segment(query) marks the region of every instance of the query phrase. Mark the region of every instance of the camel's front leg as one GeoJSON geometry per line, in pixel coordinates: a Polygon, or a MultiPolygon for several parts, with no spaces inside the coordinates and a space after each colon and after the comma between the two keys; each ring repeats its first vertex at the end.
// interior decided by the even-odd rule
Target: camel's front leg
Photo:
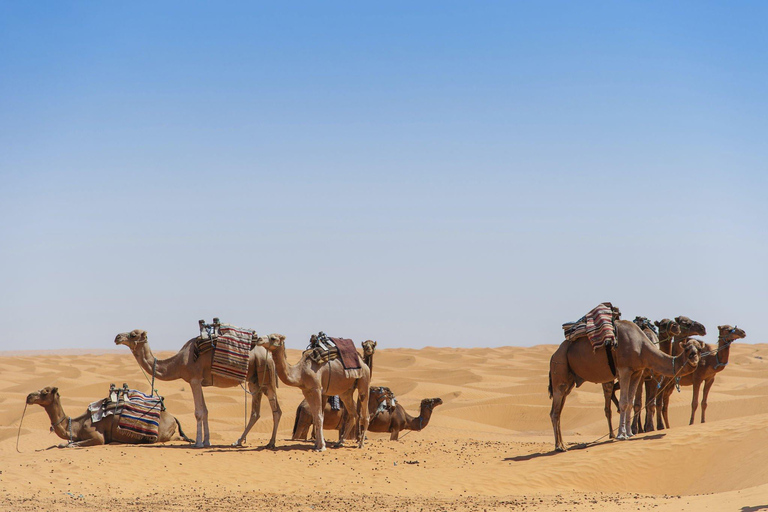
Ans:
{"type": "Polygon", "coordinates": [[[634,400],[636,388],[632,386],[634,380],[637,385],[637,379],[633,379],[633,375],[637,373],[628,368],[619,368],[620,397],[619,402],[620,416],[619,432],[616,439],[623,440],[627,439],[632,436],[630,421],[630,405],[634,400]]]}
{"type": "Polygon", "coordinates": [[[83,447],[105,445],[105,440],[102,434],[98,432],[93,432],[93,436],[83,440],[75,441],[68,443],[63,443],[58,446],[61,448],[70,448],[83,447]]]}
{"type": "Polygon", "coordinates": [[[210,446],[210,435],[208,425],[208,411],[205,402],[202,389],[202,384],[201,380],[194,379],[190,383],[193,395],[195,410],[195,416],[197,424],[197,428],[195,446],[197,448],[206,447],[210,446]]]}
{"type": "Polygon", "coordinates": [[[646,413],[644,429],[645,432],[650,432],[654,431],[654,419],[656,410],[655,405],[656,382],[653,377],[644,381],[645,392],[646,396],[646,413]]]}
{"type": "Polygon", "coordinates": [[[365,382],[359,382],[358,387],[358,420],[355,424],[359,424],[358,430],[359,442],[358,447],[363,448],[370,420],[369,415],[369,388],[370,379],[363,379],[365,382]]]}
{"type": "Polygon", "coordinates": [[[714,376],[713,378],[704,382],[703,395],[701,403],[701,423],[705,423],[705,415],[707,407],[707,400],[710,389],[714,382],[714,376]]]}
{"type": "Polygon", "coordinates": [[[325,451],[326,447],[323,430],[324,410],[323,398],[320,389],[312,389],[303,392],[306,400],[307,400],[313,419],[316,440],[315,441],[315,451],[325,451]]]}
{"type": "Polygon", "coordinates": [[[261,389],[254,383],[250,382],[249,381],[248,386],[252,399],[251,413],[249,421],[242,434],[240,437],[232,446],[242,446],[246,443],[247,435],[260,417],[260,412],[262,393],[261,389]]]}
{"type": "Polygon", "coordinates": [[[353,394],[354,392],[354,388],[340,395],[339,398],[346,414],[342,414],[342,421],[340,422],[339,433],[339,439],[337,444],[337,448],[343,446],[346,436],[351,434],[353,424],[356,430],[358,425],[353,394]]]}
{"type": "Polygon", "coordinates": [[[273,427],[271,439],[266,446],[266,448],[274,449],[276,445],[276,437],[282,413],[274,387],[267,387],[266,394],[269,401],[273,417],[273,427]]]}
{"type": "Polygon", "coordinates": [[[695,413],[697,409],[698,405],[699,392],[701,384],[701,381],[694,380],[693,385],[693,392],[691,406],[691,415],[689,425],[692,425],[694,422],[695,413]]]}

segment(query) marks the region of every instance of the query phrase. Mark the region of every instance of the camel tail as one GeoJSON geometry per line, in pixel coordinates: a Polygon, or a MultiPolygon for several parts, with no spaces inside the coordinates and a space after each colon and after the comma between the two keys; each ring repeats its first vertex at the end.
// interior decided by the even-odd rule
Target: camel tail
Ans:
{"type": "Polygon", "coordinates": [[[185,441],[189,443],[194,443],[195,441],[187,437],[183,431],[180,423],[178,419],[174,417],[175,420],[178,428],[180,437],[185,441]]]}
{"type": "Polygon", "coordinates": [[[553,397],[553,392],[551,374],[551,369],[548,375],[549,384],[548,382],[548,390],[549,398],[552,399],[553,397]]]}

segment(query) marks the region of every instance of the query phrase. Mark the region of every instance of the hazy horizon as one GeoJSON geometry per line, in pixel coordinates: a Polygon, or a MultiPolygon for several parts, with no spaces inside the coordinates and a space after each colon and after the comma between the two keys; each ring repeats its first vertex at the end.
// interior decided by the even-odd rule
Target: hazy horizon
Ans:
{"type": "Polygon", "coordinates": [[[560,343],[562,323],[579,318],[602,300],[615,303],[627,319],[690,316],[707,326],[707,342],[716,342],[718,324],[739,325],[752,343],[768,342],[762,311],[768,299],[768,173],[765,29],[766,3],[664,3],[386,3],[95,4],[42,2],[0,4],[0,166],[5,206],[0,214],[0,308],[5,314],[0,350],[112,348],[115,334],[137,328],[148,330],[153,349],[174,350],[196,335],[200,317],[287,335],[287,348],[301,349],[318,330],[359,341],[376,339],[380,348],[438,346],[471,347],[560,343]]]}

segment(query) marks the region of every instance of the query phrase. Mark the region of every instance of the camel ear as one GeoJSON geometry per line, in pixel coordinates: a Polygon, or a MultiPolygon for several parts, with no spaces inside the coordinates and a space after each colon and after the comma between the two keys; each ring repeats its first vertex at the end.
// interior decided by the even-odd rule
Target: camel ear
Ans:
{"type": "Polygon", "coordinates": [[[658,321],[654,321],[654,325],[658,327],[660,327],[660,322],[658,321]]]}
{"type": "Polygon", "coordinates": [[[53,394],[57,394],[58,393],[58,389],[57,387],[53,387],[51,390],[52,395],[53,394]]]}
{"type": "Polygon", "coordinates": [[[675,317],[675,322],[680,323],[680,319],[681,317],[679,316],[677,317],[675,317]]]}
{"type": "Polygon", "coordinates": [[[718,330],[722,330],[728,326],[726,326],[720,325],[722,326],[718,326],[718,330]]]}
{"type": "Polygon", "coordinates": [[[372,346],[375,347],[377,346],[377,341],[374,341],[372,346]]]}

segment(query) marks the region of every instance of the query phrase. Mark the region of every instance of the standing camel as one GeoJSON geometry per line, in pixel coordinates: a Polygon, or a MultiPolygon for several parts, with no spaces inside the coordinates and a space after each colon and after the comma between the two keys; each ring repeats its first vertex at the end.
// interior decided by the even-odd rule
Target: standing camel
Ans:
{"type": "MultiPolygon", "coordinates": [[[[635,395],[643,370],[648,368],[659,374],[670,376],[691,373],[699,362],[698,348],[692,344],[685,346],[685,356],[680,358],[667,355],[658,350],[633,322],[622,320],[616,320],[617,344],[613,352],[621,390],[619,403],[620,419],[618,439],[626,439],[632,436],[629,420],[629,405],[635,395]]],[[[550,359],[549,386],[549,393],[552,400],[551,417],[557,451],[566,451],[560,428],[560,415],[567,396],[574,387],[588,381],[600,384],[613,381],[615,377],[612,373],[606,357],[605,347],[600,347],[595,352],[586,336],[572,341],[564,341],[550,359]]]]}
{"type": "MultiPolygon", "coordinates": [[[[89,409],[79,417],[72,418],[67,416],[63,409],[57,387],[46,387],[36,392],[30,393],[25,402],[30,405],[35,404],[41,405],[49,416],[52,431],[68,442],[60,444],[58,448],[96,446],[110,443],[137,444],[147,443],[147,441],[125,433],[117,427],[118,417],[114,415],[104,416],[100,421],[93,423],[89,409]]],[[[167,442],[173,438],[177,425],[182,439],[188,442],[193,442],[185,436],[178,420],[165,410],[160,412],[157,442],[167,442]]]]}
{"type": "MultiPolygon", "coordinates": [[[[146,330],[136,329],[130,332],[118,334],[115,339],[115,345],[127,345],[141,368],[148,374],[159,380],[166,381],[181,379],[189,383],[193,394],[197,427],[195,447],[210,447],[210,436],[208,420],[208,411],[202,390],[203,382],[213,382],[213,386],[224,388],[237,386],[241,384],[239,380],[218,375],[212,380],[211,367],[213,350],[201,353],[195,361],[193,353],[198,337],[191,339],[181,348],[177,354],[167,359],[159,360],[154,357],[148,343],[146,330]]],[[[273,417],[273,426],[272,437],[266,447],[274,449],[279,422],[282,414],[277,398],[276,390],[275,365],[264,348],[257,346],[249,352],[247,381],[249,391],[252,396],[252,403],[250,420],[243,433],[233,445],[240,446],[246,443],[246,436],[259,418],[262,393],[266,394],[271,406],[273,417]]]]}
{"type": "MultiPolygon", "coordinates": [[[[696,371],[681,378],[679,382],[679,386],[693,386],[693,392],[691,406],[691,414],[689,425],[693,425],[698,403],[700,385],[704,383],[703,396],[701,403],[701,423],[705,423],[705,417],[708,395],[717,374],[727,366],[729,359],[730,346],[735,340],[745,338],[746,334],[744,330],[730,325],[720,325],[718,329],[718,344],[717,349],[708,344],[699,343],[702,350],[701,359],[696,371]]],[[[675,354],[679,353],[685,340],[674,340],[671,351],[675,354]]],[[[674,387],[670,381],[664,396],[666,406],[674,387]]],[[[664,410],[664,419],[669,429],[667,406],[664,410]]]]}
{"type": "MultiPolygon", "coordinates": [[[[673,344],[681,348],[684,344],[692,342],[697,344],[701,350],[704,345],[701,341],[692,339],[692,336],[699,335],[706,335],[706,329],[704,325],[685,316],[677,316],[674,321],[680,326],[680,333],[674,335],[671,341],[668,337],[660,343],[659,347],[664,353],[678,355],[681,349],[673,350],[673,344]]],[[[663,377],[659,382],[659,387],[661,391],[657,399],[657,408],[661,407],[661,419],[657,419],[657,430],[661,430],[665,428],[670,428],[668,413],[669,402],[673,391],[682,381],[682,379],[674,379],[667,377],[663,377]]]]}
{"type": "MultiPolygon", "coordinates": [[[[370,370],[365,363],[361,362],[362,378],[348,378],[340,358],[330,360],[326,363],[320,364],[309,357],[309,352],[304,352],[298,363],[294,365],[288,364],[285,351],[285,336],[280,334],[257,337],[257,344],[273,353],[277,375],[284,384],[300,388],[309,405],[312,415],[316,437],[314,451],[324,451],[326,447],[323,432],[324,406],[323,396],[338,395],[348,415],[353,419],[354,425],[358,425],[359,437],[358,447],[363,447],[369,420],[364,411],[367,411],[370,379],[370,370]],[[361,414],[356,409],[353,397],[355,388],[358,392],[358,404],[361,414]]],[[[343,445],[344,438],[341,437],[338,444],[343,445]]]]}
{"type": "MultiPolygon", "coordinates": [[[[354,427],[345,413],[343,409],[333,410],[329,403],[329,398],[323,395],[324,411],[324,430],[339,430],[339,439],[342,439],[341,429],[346,427],[346,432],[343,437],[351,437],[356,438],[358,432],[351,432],[354,427]]],[[[309,433],[309,428],[313,422],[313,418],[308,403],[305,398],[297,407],[294,425],[291,440],[306,440],[309,433]]],[[[362,343],[363,353],[363,361],[368,366],[372,379],[373,357],[378,342],[372,340],[367,340],[362,343]]],[[[370,393],[369,395],[369,403],[371,403],[370,393]]],[[[314,431],[311,438],[315,438],[314,431]]]]}

